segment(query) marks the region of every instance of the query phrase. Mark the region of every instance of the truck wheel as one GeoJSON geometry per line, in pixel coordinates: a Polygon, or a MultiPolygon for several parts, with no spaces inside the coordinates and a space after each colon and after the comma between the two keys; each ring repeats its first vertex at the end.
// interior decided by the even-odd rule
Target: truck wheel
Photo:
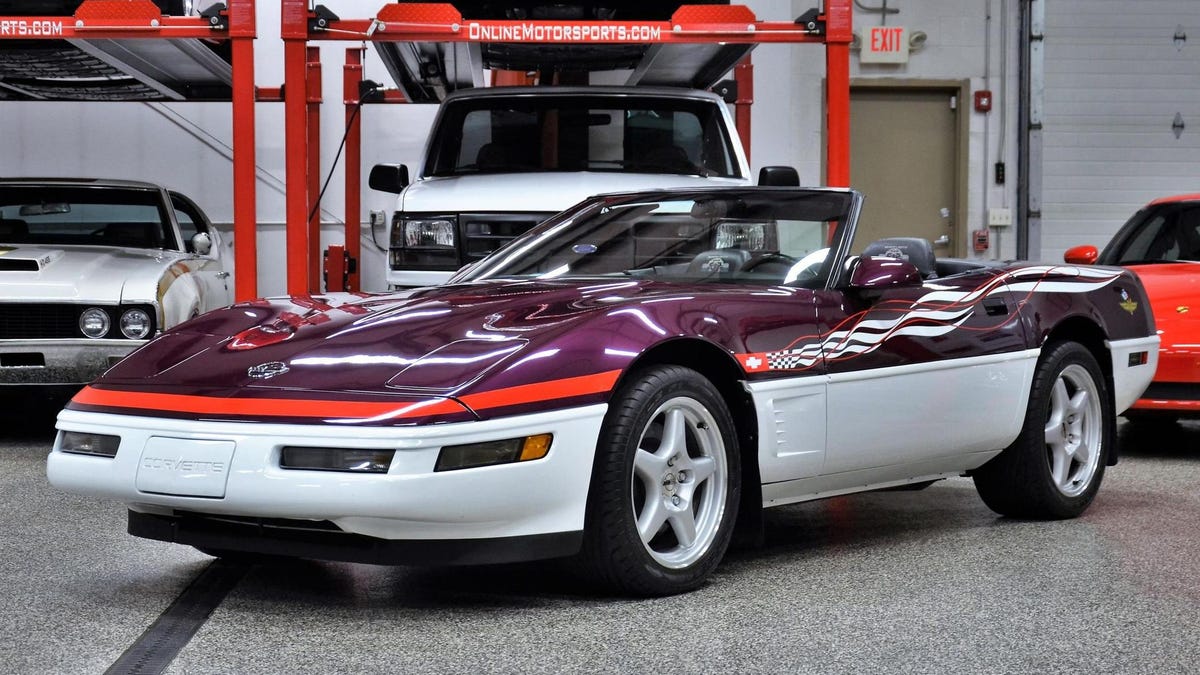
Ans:
{"type": "Polygon", "coordinates": [[[655,366],[634,376],[613,398],[599,439],[588,500],[583,547],[576,564],[588,577],[610,590],[627,594],[656,596],[679,593],[699,587],[721,560],[729,544],[740,498],[740,461],[734,425],[726,404],[713,385],[696,371],[678,366],[655,366]]]}
{"type": "Polygon", "coordinates": [[[1041,519],[1075,518],[1086,509],[1099,489],[1114,436],[1115,416],[1103,373],[1091,352],[1078,343],[1063,342],[1049,344],[1038,361],[1023,427],[1017,439],[998,456],[973,473],[978,492],[989,508],[1005,516],[1041,519]]]}

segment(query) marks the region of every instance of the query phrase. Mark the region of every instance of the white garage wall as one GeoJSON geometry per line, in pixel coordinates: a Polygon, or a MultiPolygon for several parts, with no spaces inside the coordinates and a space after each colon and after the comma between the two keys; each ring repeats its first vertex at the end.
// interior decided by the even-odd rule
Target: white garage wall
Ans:
{"type": "MultiPolygon", "coordinates": [[[[193,196],[218,224],[232,223],[231,106],[226,104],[54,103],[0,102],[0,125],[5,139],[0,158],[0,174],[119,177],[157,181],[193,196]]],[[[928,43],[903,66],[860,66],[852,53],[852,76],[915,79],[970,79],[972,89],[983,88],[986,8],[992,7],[990,87],[998,96],[992,114],[970,113],[970,169],[968,179],[968,227],[973,230],[984,222],[985,206],[1016,205],[1015,56],[1010,56],[1008,100],[1000,100],[1000,9],[1010,13],[1009,55],[1016,55],[1016,0],[890,0],[887,6],[901,9],[886,22],[928,33],[928,43]],[[1000,188],[985,182],[998,155],[1000,106],[1010,107],[1007,147],[1008,185],[1000,188]]],[[[754,51],[755,76],[752,151],[753,169],[773,163],[797,166],[805,185],[822,183],[824,48],[816,45],[763,45],[754,51]]],[[[259,293],[277,294],[285,291],[283,217],[284,145],[282,103],[262,103],[257,108],[259,293]]],[[[375,162],[417,162],[436,107],[425,105],[374,105],[364,108],[363,160],[364,174],[375,162]]],[[[325,99],[322,111],[322,182],[330,168],[344,129],[341,80],[345,49],[355,43],[321,43],[325,99]]],[[[259,0],[256,80],[260,86],[278,86],[284,80],[278,3],[259,0]]],[[[339,165],[323,202],[323,246],[343,242],[340,226],[344,211],[342,172],[339,165]]],[[[815,4],[817,0],[751,0],[745,3],[763,20],[791,20],[815,4]]],[[[367,290],[384,290],[384,260],[364,236],[363,287],[367,290]]],[[[322,3],[343,17],[362,17],[376,9],[372,3],[352,0],[326,0],[322,3]]],[[[363,188],[363,221],[369,209],[391,211],[393,196],[363,188]]],[[[391,84],[385,70],[369,48],[365,77],[391,84]]],[[[879,24],[879,16],[855,10],[856,29],[879,24]]],[[[1002,241],[1003,256],[1012,256],[1012,235],[1002,241]]]]}
{"type": "MultiPolygon", "coordinates": [[[[924,32],[928,37],[923,49],[911,53],[908,65],[859,64],[857,52],[851,54],[851,77],[914,80],[969,80],[971,90],[990,89],[994,96],[993,111],[988,114],[969,112],[969,161],[967,181],[967,230],[985,227],[988,207],[1015,208],[1017,179],[1017,74],[1018,0],[891,0],[887,6],[901,11],[886,17],[886,24],[924,32]],[[992,167],[997,160],[1006,162],[1007,181],[999,187],[992,181],[992,167]],[[1002,19],[1008,14],[1007,51],[1001,47],[1002,19]],[[1007,59],[1007,92],[1001,81],[1002,58],[1007,59]],[[985,43],[989,43],[991,57],[985,65],[985,43]]],[[[824,48],[813,45],[762,45],[753,52],[756,80],[753,120],[752,156],[754,165],[795,164],[804,184],[816,185],[822,182],[824,48]]],[[[764,20],[789,20],[814,5],[814,0],[793,0],[790,12],[782,13],[783,3],[764,1],[746,3],[764,20]]],[[[1008,258],[1015,256],[1015,230],[1008,228],[1000,232],[999,243],[983,257],[1008,258]]],[[[855,33],[862,34],[867,27],[881,25],[881,16],[854,8],[855,33]]],[[[863,2],[866,6],[879,7],[880,2],[863,2]]],[[[972,102],[959,102],[969,108],[972,102]]]]}
{"type": "Polygon", "coordinates": [[[1088,243],[1103,247],[1124,221],[1141,206],[1159,196],[1200,191],[1200,2],[1193,0],[1051,0],[1046,3],[1043,216],[1042,258],[1060,260],[1063,251],[1071,246],[1088,243]],[[1176,114],[1180,112],[1186,127],[1178,140],[1171,129],[1176,114]],[[1181,25],[1188,38],[1178,48],[1172,37],[1181,25]]]}

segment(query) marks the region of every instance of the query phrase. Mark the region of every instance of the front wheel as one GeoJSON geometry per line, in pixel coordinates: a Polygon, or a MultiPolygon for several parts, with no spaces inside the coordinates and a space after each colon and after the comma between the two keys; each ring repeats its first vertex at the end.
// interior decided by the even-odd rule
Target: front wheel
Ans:
{"type": "Polygon", "coordinates": [[[611,590],[638,595],[667,595],[696,589],[719,563],[729,545],[740,496],[740,461],[733,421],[723,399],[712,383],[694,370],[678,366],[655,366],[634,375],[614,396],[599,439],[588,500],[583,548],[576,561],[585,574],[611,590]]]}
{"type": "Polygon", "coordinates": [[[1072,342],[1049,344],[1037,364],[1023,428],[1015,442],[973,474],[977,489],[987,506],[1003,515],[1028,518],[1059,519],[1076,517],[1089,506],[1101,484],[1113,435],[1115,416],[1104,376],[1094,356],[1080,344],[1072,342]]]}

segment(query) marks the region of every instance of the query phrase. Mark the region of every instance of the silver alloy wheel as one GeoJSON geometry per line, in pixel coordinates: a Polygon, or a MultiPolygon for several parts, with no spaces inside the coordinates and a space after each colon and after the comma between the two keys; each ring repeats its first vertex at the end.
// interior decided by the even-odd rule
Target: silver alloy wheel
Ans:
{"type": "Polygon", "coordinates": [[[641,433],[633,463],[632,488],[633,510],[640,539],[651,557],[662,566],[674,569],[684,568],[700,559],[716,539],[724,514],[729,471],[724,442],[716,420],[703,404],[693,398],[681,396],[667,400],[654,413],[641,433]]]}
{"type": "Polygon", "coordinates": [[[1102,455],[1103,419],[1099,389],[1088,370],[1079,364],[1073,364],[1066,367],[1059,375],[1052,388],[1048,416],[1045,428],[1045,441],[1049,459],[1052,482],[1061,493],[1069,497],[1075,497],[1083,493],[1091,483],[1102,455]]]}

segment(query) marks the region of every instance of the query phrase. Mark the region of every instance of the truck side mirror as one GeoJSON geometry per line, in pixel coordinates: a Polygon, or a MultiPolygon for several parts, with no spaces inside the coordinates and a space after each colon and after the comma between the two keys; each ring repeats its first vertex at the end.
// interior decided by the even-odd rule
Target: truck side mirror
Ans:
{"type": "Polygon", "coordinates": [[[795,168],[788,166],[764,166],[759,170],[758,185],[763,186],[800,186],[800,182],[798,174],[795,168]]]}
{"type": "Polygon", "coordinates": [[[409,175],[407,166],[403,164],[376,164],[371,170],[368,183],[371,189],[398,194],[409,184],[409,175]]]}

